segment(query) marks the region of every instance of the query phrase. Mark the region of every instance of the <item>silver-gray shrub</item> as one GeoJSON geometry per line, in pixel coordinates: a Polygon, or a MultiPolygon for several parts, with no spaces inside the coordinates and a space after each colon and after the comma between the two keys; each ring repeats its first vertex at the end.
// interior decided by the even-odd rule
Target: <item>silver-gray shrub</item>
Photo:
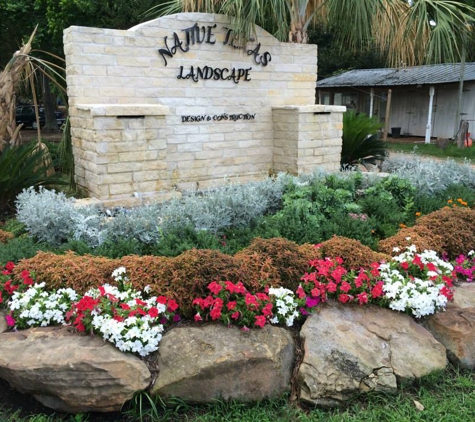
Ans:
{"type": "Polygon", "coordinates": [[[29,234],[39,240],[56,246],[70,239],[81,240],[92,246],[96,246],[102,243],[103,235],[101,227],[102,219],[95,207],[76,207],[74,198],[67,198],[65,194],[40,187],[38,191],[31,188],[25,190],[16,197],[16,205],[17,219],[25,225],[29,234]]]}
{"type": "Polygon", "coordinates": [[[470,162],[459,163],[451,159],[441,161],[422,159],[415,154],[402,157],[392,158],[385,162],[383,170],[408,180],[415,186],[417,191],[422,194],[433,194],[444,189],[453,184],[461,184],[470,187],[475,188],[475,171],[470,162]]]}

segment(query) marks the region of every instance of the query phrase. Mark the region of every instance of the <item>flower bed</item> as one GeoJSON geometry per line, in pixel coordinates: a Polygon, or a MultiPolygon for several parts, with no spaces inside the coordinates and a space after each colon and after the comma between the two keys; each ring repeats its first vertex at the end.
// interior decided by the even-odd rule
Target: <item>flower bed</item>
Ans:
{"type": "MultiPolygon", "coordinates": [[[[310,313],[320,304],[332,298],[342,303],[363,305],[374,303],[394,310],[408,313],[418,318],[443,310],[453,295],[452,288],[456,272],[451,264],[440,259],[434,251],[424,251],[418,255],[415,245],[410,245],[406,251],[394,257],[390,261],[374,262],[368,267],[347,270],[343,258],[316,258],[309,261],[311,270],[303,275],[297,289],[268,286],[261,292],[250,292],[242,282],[222,281],[213,281],[207,285],[208,294],[194,298],[191,304],[195,311],[193,321],[220,321],[227,325],[238,325],[244,330],[263,327],[267,323],[284,325],[290,327],[310,313]]],[[[134,289],[123,266],[111,272],[115,286],[106,283],[90,289],[81,295],[69,287],[52,290],[45,289],[45,282],[35,283],[29,271],[23,270],[14,278],[15,265],[10,262],[4,267],[0,280],[0,302],[8,309],[7,324],[14,329],[53,325],[72,325],[80,332],[88,331],[98,334],[124,352],[132,352],[144,356],[157,350],[166,324],[180,321],[177,301],[147,286],[141,291],[134,289]]]]}

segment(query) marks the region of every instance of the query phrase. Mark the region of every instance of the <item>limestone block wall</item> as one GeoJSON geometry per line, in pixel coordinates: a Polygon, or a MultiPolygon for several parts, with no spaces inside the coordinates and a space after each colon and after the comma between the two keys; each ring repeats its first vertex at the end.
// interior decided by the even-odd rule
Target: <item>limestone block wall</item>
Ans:
{"type": "Polygon", "coordinates": [[[286,172],[298,174],[311,172],[318,168],[328,171],[338,171],[340,166],[340,160],[342,144],[342,114],[346,111],[346,107],[336,106],[315,105],[313,106],[289,106],[273,108],[274,143],[273,160],[275,172],[286,172]]]}
{"type": "MultiPolygon", "coordinates": [[[[194,13],[167,16],[141,24],[128,30],[116,30],[73,26],[65,30],[64,35],[68,91],[77,182],[86,194],[109,204],[134,203],[136,198],[156,198],[173,189],[203,188],[218,185],[231,177],[243,181],[262,177],[284,168],[297,173],[305,161],[308,168],[319,164],[320,155],[308,156],[306,161],[299,157],[297,167],[292,169],[287,165],[284,150],[275,145],[275,108],[314,105],[317,71],[317,46],[282,43],[261,28],[256,27],[256,37],[244,48],[240,48],[229,29],[228,18],[218,15],[194,13]]],[[[308,127],[299,118],[298,130],[308,127]]],[[[299,134],[297,148],[301,147],[303,134],[299,134]]]]}

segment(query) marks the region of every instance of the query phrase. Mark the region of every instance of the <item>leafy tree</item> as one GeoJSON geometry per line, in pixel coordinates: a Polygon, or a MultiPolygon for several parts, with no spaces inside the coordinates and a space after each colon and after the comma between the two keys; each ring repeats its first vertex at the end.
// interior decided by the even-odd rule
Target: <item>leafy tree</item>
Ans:
{"type": "Polygon", "coordinates": [[[427,62],[456,61],[460,57],[462,44],[466,43],[472,36],[471,26],[475,21],[475,8],[459,1],[445,0],[360,0],[177,0],[169,0],[164,6],[158,5],[149,12],[168,14],[183,11],[196,11],[225,14],[231,16],[236,31],[244,42],[253,34],[254,23],[272,31],[278,39],[304,43],[308,41],[308,29],[312,22],[338,29],[338,38],[342,44],[353,50],[371,45],[387,55],[389,63],[393,65],[407,64],[412,65],[427,62]]]}

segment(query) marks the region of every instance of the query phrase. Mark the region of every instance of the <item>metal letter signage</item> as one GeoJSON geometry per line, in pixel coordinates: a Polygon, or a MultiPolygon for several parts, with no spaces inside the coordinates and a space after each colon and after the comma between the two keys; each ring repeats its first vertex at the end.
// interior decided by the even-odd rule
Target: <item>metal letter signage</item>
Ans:
{"type": "MultiPolygon", "coordinates": [[[[168,36],[164,37],[165,48],[158,49],[158,53],[163,59],[166,67],[168,63],[167,58],[173,58],[178,50],[184,53],[188,52],[191,46],[204,43],[214,45],[216,41],[213,31],[217,26],[216,24],[206,26],[196,23],[191,27],[183,29],[184,34],[183,39],[174,31],[170,41],[168,36]]],[[[190,79],[194,82],[201,80],[225,80],[232,81],[237,84],[242,81],[251,81],[250,71],[253,67],[245,68],[215,68],[208,66],[191,66],[187,69],[180,65],[177,79],[190,79]]],[[[254,48],[246,51],[248,55],[253,57],[255,64],[263,66],[267,66],[272,58],[269,52],[260,53],[261,45],[259,42],[254,48]]],[[[238,49],[242,49],[243,47],[235,44],[236,39],[234,30],[222,27],[226,34],[223,44],[238,49]]]]}

